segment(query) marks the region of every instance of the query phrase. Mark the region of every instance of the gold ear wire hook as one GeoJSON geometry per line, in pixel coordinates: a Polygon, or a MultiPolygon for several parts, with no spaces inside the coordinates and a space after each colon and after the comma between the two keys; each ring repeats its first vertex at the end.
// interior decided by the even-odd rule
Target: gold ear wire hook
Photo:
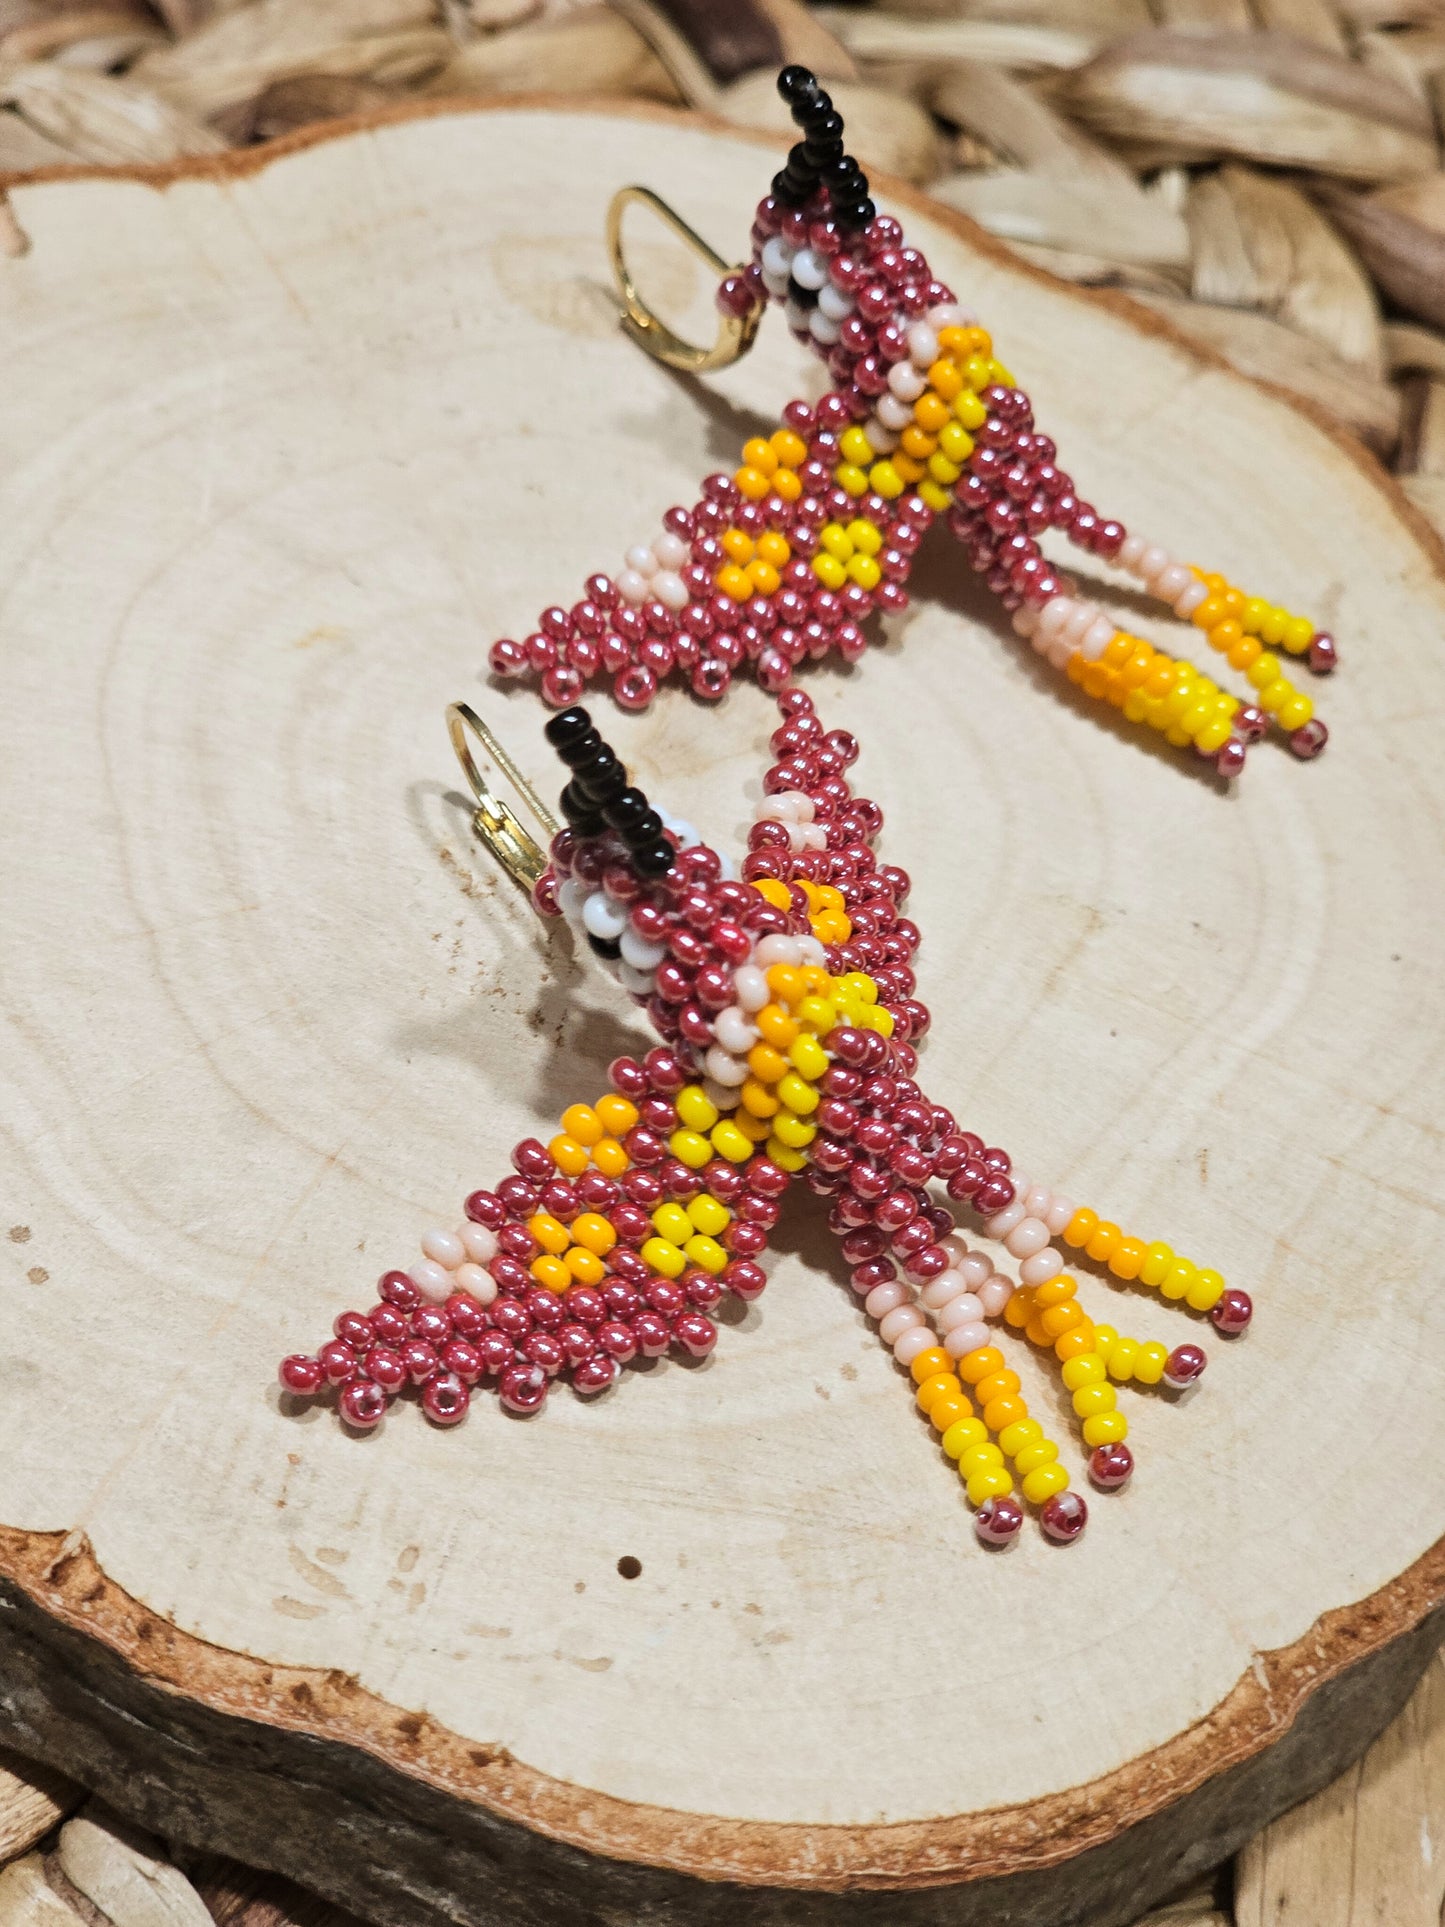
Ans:
{"type": "Polygon", "coordinates": [[[493,794],[479,770],[467,738],[468,730],[478,739],[489,758],[501,769],[550,841],[560,826],[486,724],[464,701],[449,705],[446,716],[451,742],[477,804],[473,822],[475,832],[518,885],[530,894],[548,864],[547,854],[506,803],[493,794]]]}
{"type": "Polygon", "coordinates": [[[607,217],[607,240],[617,288],[624,305],[623,330],[652,357],[672,367],[694,374],[724,368],[747,353],[756,335],[765,304],[760,300],[743,316],[721,315],[717,341],[710,347],[699,347],[684,340],[649,309],[640,295],[625,260],[621,225],[626,207],[634,201],[647,205],[720,278],[739,271],[717,254],[664,200],[647,188],[633,184],[620,189],[612,198],[607,217]]]}

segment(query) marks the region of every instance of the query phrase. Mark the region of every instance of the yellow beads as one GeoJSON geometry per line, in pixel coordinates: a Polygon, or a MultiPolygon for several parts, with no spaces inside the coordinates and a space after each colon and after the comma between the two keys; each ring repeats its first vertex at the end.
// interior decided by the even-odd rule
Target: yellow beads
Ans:
{"type": "Polygon", "coordinates": [[[1214,1269],[1201,1268],[1174,1253],[1169,1245],[1158,1241],[1150,1243],[1124,1234],[1116,1224],[1102,1220],[1088,1207],[1079,1207],[1063,1233],[1064,1241],[1098,1262],[1107,1264],[1111,1272],[1125,1281],[1135,1280],[1160,1292],[1166,1299],[1186,1302],[1191,1309],[1202,1312],[1210,1311],[1226,1291],[1226,1279],[1214,1269]]]}

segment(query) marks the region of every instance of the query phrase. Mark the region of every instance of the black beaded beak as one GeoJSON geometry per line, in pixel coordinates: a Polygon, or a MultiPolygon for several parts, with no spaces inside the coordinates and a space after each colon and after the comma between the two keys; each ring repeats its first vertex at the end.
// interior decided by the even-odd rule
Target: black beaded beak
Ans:
{"type": "Polygon", "coordinates": [[[778,91],[805,137],[791,149],[785,167],[774,178],[771,191],[775,199],[790,207],[806,205],[821,184],[827,191],[832,219],[842,228],[857,230],[868,226],[877,211],[869,195],[869,183],[857,161],[844,151],[844,121],[812,71],[795,64],[784,67],[778,76],[778,91]]]}
{"type": "Polygon", "coordinates": [[[545,725],[545,734],[572,775],[560,798],[561,813],[577,837],[592,838],[611,830],[620,836],[640,877],[659,878],[673,867],[675,850],[664,832],[663,821],[640,789],[628,783],[626,772],[614,749],[601,737],[586,709],[576,705],[558,713],[545,725]]]}

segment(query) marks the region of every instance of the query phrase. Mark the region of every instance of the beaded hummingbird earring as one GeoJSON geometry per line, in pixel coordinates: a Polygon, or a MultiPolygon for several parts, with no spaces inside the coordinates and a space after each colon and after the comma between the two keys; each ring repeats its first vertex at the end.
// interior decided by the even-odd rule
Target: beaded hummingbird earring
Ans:
{"type": "Polygon", "coordinates": [[[1083,500],[987,333],[907,243],[898,220],[876,212],[863,171],[845,151],[843,121],[808,70],[788,66],[778,84],[804,134],[754,214],[751,264],[733,273],[655,194],[633,186],[615,197],[608,232],[630,333],[656,358],[694,373],[721,366],[748,350],[768,300],[781,304],[793,335],[825,362],[834,385],[817,403],[790,402],[775,433],[748,441],[734,474],[707,477],[698,503],[668,509],[657,537],[630,550],[617,577],[592,576],[578,604],[545,610],[532,636],[495,643],[490,666],[501,677],[538,676],[545,701],[562,708],[604,674],[623,708],[645,709],[666,675],[680,673],[699,697],[717,699],[745,665],[776,692],[803,660],[837,652],[852,661],[866,650],[865,620],[905,610],[913,558],[930,523],[941,516],[1025,639],[1080,688],[1236,777],[1251,743],[1274,728],[1303,760],[1323,749],[1329,732],[1284,670],[1290,656],[1322,675],[1337,664],[1334,640],[1311,622],[1179,559],[1083,500]],[[684,343],[646,307],[625,265],[621,214],[636,199],[651,205],[719,272],[720,339],[709,349],[684,343]],[[1124,570],[1203,636],[1250,692],[1241,699],[1186,662],[1121,629],[1040,547],[1047,531],[1124,570]]]}
{"type": "Polygon", "coordinates": [[[1205,1369],[1203,1350],[1189,1341],[1169,1350],[1091,1320],[1058,1243],[1106,1267],[1115,1278],[1153,1287],[1233,1337],[1253,1315],[1246,1294],[1166,1246],[1131,1235],[1022,1172],[915,1081],[918,1047],[931,1022],[913,975],[920,932],[903,911],[909,877],[874,854],[883,813],[850,785],[859,745],[846,731],[824,729],[810,697],[793,686],[779,692],[780,722],[740,877],[688,824],[653,806],[580,707],[558,714],[545,731],[569,773],[562,815],[547,854],[485,785],[465,737],[472,729],[546,824],[556,828],[492,737],[465,706],[450,711],[453,738],[477,800],[476,830],[549,918],[561,917],[642,1010],[661,1042],[640,1058],[620,1057],[593,1102],[572,1104],[549,1142],[527,1137],[512,1149],[510,1172],[466,1198],[462,1223],[421,1236],[421,1255],[382,1275],[371,1310],[343,1312],[316,1354],[293,1354],[280,1367],[281,1385],[293,1395],[334,1391],[343,1421],[372,1430],[409,1388],[437,1425],[455,1425],[484,1380],[520,1414],[537,1412],[556,1379],[591,1397],[615,1384],[622,1366],[675,1348],[705,1358],[718,1341],[712,1314],[726,1293],[754,1300],[767,1276],[760,1263],[789,1191],[800,1178],[829,1204],[829,1220],[864,1312],[874,1322],[975,1507],[975,1530],[985,1544],[1009,1544],[1028,1504],[1048,1538],[1068,1543],[1084,1529],[1088,1507],[1028,1404],[1002,1345],[1013,1332],[1052,1359],[1072,1400],[1094,1485],[1106,1491],[1127,1483],[1134,1466],[1115,1386],[1187,1388],[1205,1369]],[[1015,1277],[960,1234],[939,1193],[970,1211],[1017,1265],[1015,1277]]]}

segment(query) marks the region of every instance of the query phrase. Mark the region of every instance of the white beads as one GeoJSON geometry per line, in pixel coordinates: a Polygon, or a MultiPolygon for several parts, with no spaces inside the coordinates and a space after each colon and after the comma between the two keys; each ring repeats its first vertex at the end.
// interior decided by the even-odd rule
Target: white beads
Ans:
{"type": "Polygon", "coordinates": [[[1061,1235],[1075,1214],[1077,1207],[1073,1201],[1059,1194],[1053,1194],[1047,1210],[1042,1214],[1052,1237],[1061,1235]]]}
{"type": "Polygon", "coordinates": [[[852,312],[856,304],[854,295],[838,288],[830,280],[819,292],[818,308],[832,319],[841,322],[852,312]]]}
{"type": "Polygon", "coordinates": [[[907,1302],[886,1313],[879,1323],[879,1335],[890,1347],[908,1331],[925,1324],[924,1314],[914,1302],[907,1302]]]}
{"type": "Polygon", "coordinates": [[[938,360],[940,349],[938,335],[926,321],[918,321],[909,327],[906,338],[911,361],[918,370],[925,371],[938,360]]]}
{"type": "Polygon", "coordinates": [[[1098,614],[1093,620],[1080,641],[1079,649],[1087,661],[1096,661],[1101,657],[1116,633],[1116,625],[1106,615],[1098,614]]]}
{"type": "Polygon", "coordinates": [[[1049,1281],[1063,1270],[1063,1258],[1051,1245],[1047,1245],[1024,1260],[1020,1267],[1020,1282],[1031,1289],[1049,1281]]]}
{"type": "Polygon", "coordinates": [[[892,364],[887,378],[890,390],[897,397],[910,403],[916,402],[923,393],[927,385],[924,375],[908,361],[901,360],[892,364]]]}
{"type": "Polygon", "coordinates": [[[803,247],[793,258],[791,265],[791,277],[803,288],[818,291],[830,280],[827,258],[816,254],[811,248],[803,247]]]}
{"type": "Polygon", "coordinates": [[[980,1321],[958,1325],[945,1335],[943,1341],[944,1348],[952,1358],[957,1359],[964,1357],[990,1343],[990,1334],[987,1324],[980,1321]]]}
{"type": "MultiPolygon", "coordinates": [[[[879,396],[875,406],[875,421],[888,432],[890,438],[896,436],[913,421],[913,410],[910,403],[894,394],[890,393],[879,396]]],[[[880,446],[875,440],[872,424],[870,422],[869,438],[876,446],[880,446]]]]}
{"type": "Polygon", "coordinates": [[[664,945],[645,939],[633,928],[629,922],[620,934],[621,958],[636,971],[647,972],[654,970],[666,957],[667,951],[664,945]]]}
{"type": "Polygon", "coordinates": [[[1189,619],[1207,598],[1208,592],[1206,585],[1195,578],[1183,591],[1174,604],[1175,613],[1182,619],[1189,619]]]}
{"type": "Polygon", "coordinates": [[[421,1247],[425,1257],[448,1271],[453,1271],[464,1262],[467,1255],[465,1247],[460,1237],[441,1228],[433,1228],[424,1233],[421,1240],[421,1247]]]}
{"type": "Polygon", "coordinates": [[[748,1021],[742,1009],[737,1006],[729,1006],[718,1013],[712,1025],[720,1045],[735,1056],[742,1057],[759,1041],[760,1034],[756,1027],[748,1021]]]}
{"type": "Polygon", "coordinates": [[[486,1227],[469,1221],[457,1229],[456,1235],[463,1246],[468,1260],[479,1266],[486,1266],[497,1256],[499,1248],[496,1234],[486,1227]]]}
{"type": "Polygon", "coordinates": [[[1002,1274],[992,1273],[986,1281],[979,1286],[977,1294],[987,1317],[994,1318],[1002,1313],[1012,1295],[1012,1285],[1002,1274]]]}
{"type": "Polygon", "coordinates": [[[781,237],[776,235],[769,238],[762,250],[760,262],[764,275],[781,278],[786,282],[791,274],[794,256],[793,251],[781,237]]]}
{"type": "Polygon", "coordinates": [[[489,1272],[476,1263],[466,1263],[459,1267],[454,1275],[455,1288],[469,1294],[483,1305],[490,1304],[496,1297],[498,1288],[496,1282],[489,1272]]]}
{"type": "Polygon", "coordinates": [[[780,934],[770,934],[762,938],[755,947],[753,955],[757,965],[764,970],[778,964],[796,967],[802,962],[796,938],[780,934]]]}
{"type": "Polygon", "coordinates": [[[935,1322],[939,1331],[945,1334],[962,1324],[976,1324],[984,1318],[983,1304],[978,1296],[965,1290],[938,1311],[935,1322]]]}
{"type": "Polygon", "coordinates": [[[691,598],[680,575],[671,570],[660,570],[651,580],[652,595],[666,607],[675,612],[679,612],[687,606],[691,598]]]}
{"type": "Polygon", "coordinates": [[[423,1258],[411,1267],[408,1276],[426,1301],[440,1305],[450,1296],[455,1286],[455,1281],[450,1271],[431,1259],[423,1258]]]}
{"type": "Polygon", "coordinates": [[[894,1357],[901,1366],[911,1367],[916,1357],[933,1346],[933,1336],[925,1321],[905,1332],[893,1342],[894,1357]]]}
{"type": "Polygon", "coordinates": [[[814,340],[825,346],[832,346],[838,341],[841,329],[841,323],[828,315],[818,306],[814,306],[808,318],[808,330],[814,340]]]}
{"type": "Polygon", "coordinates": [[[745,1062],[720,1045],[715,1045],[706,1052],[704,1061],[707,1074],[721,1084],[729,1086],[740,1086],[748,1079],[749,1067],[745,1062]]]}
{"type": "Polygon", "coordinates": [[[676,534],[668,529],[655,539],[651,547],[661,568],[667,570],[680,570],[689,558],[689,546],[676,534]]]}
{"type": "Polygon", "coordinates": [[[1021,1222],[1025,1215],[1023,1204],[1017,1200],[986,1220],[984,1224],[984,1229],[988,1236],[1000,1242],[1004,1241],[1017,1224],[1021,1222]]]}
{"type": "Polygon", "coordinates": [[[909,1301],[909,1289],[902,1282],[895,1278],[874,1287],[867,1293],[864,1302],[864,1309],[871,1318],[881,1319],[896,1308],[909,1301]]]}
{"type": "Polygon", "coordinates": [[[761,1010],[771,999],[771,992],[762,969],[752,964],[743,964],[734,972],[733,987],[740,1008],[745,1012],[761,1010]]]}
{"type": "Polygon", "coordinates": [[[1025,1215],[1008,1234],[1004,1245],[1011,1255],[1020,1259],[1028,1259],[1048,1245],[1049,1237],[1047,1226],[1039,1219],[1025,1215]]]}
{"type": "Polygon", "coordinates": [[[582,920],[585,930],[602,941],[618,941],[627,925],[626,913],[604,892],[599,890],[591,893],[585,900],[582,910],[582,920]]]}

